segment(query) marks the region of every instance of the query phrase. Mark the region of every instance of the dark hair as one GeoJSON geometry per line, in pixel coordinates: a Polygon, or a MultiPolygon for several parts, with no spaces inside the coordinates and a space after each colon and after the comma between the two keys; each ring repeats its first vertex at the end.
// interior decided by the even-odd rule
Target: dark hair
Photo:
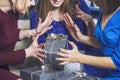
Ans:
{"type": "Polygon", "coordinates": [[[120,0],[93,0],[97,6],[99,6],[102,10],[104,14],[108,15],[114,12],[120,5],[120,0]]]}

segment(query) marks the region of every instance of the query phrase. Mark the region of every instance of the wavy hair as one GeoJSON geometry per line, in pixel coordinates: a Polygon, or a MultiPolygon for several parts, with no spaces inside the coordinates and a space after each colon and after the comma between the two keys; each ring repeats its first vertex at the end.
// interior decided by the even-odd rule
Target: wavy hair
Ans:
{"type": "MultiPolygon", "coordinates": [[[[39,15],[37,16],[41,17],[42,21],[44,21],[49,11],[54,10],[54,7],[51,5],[50,0],[39,0],[39,1],[36,7],[36,11],[37,11],[39,15]],[[48,8],[48,6],[49,6],[49,7],[48,8]]],[[[64,0],[64,2],[60,8],[60,12],[64,13],[68,12],[71,17],[73,18],[74,16],[73,17],[74,11],[72,11],[76,9],[74,9],[75,7],[75,5],[73,1],[76,1],[74,0],[64,0]]]]}
{"type": "Polygon", "coordinates": [[[98,6],[102,9],[103,13],[104,14],[108,15],[112,13],[117,9],[118,9],[118,8],[120,5],[120,0],[93,0],[97,6],[98,6]]]}

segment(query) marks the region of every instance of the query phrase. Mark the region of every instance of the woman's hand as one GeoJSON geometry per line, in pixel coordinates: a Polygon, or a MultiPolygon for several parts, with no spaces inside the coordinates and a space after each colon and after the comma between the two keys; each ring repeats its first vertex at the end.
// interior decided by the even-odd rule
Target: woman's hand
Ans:
{"type": "Polygon", "coordinates": [[[43,43],[39,45],[38,45],[37,41],[39,37],[39,34],[37,34],[37,35],[34,39],[31,45],[26,49],[25,48],[26,53],[26,57],[32,57],[37,58],[42,62],[44,62],[43,59],[45,57],[45,53],[46,51],[42,49],[44,46],[44,44],[43,43]]]}
{"type": "Polygon", "coordinates": [[[47,16],[44,22],[42,23],[41,24],[41,19],[39,17],[38,27],[37,25],[36,32],[39,33],[40,35],[44,34],[44,33],[52,28],[52,26],[50,26],[51,22],[53,21],[53,17],[54,17],[53,11],[50,11],[47,16]]]}
{"type": "Polygon", "coordinates": [[[93,21],[92,16],[86,13],[81,10],[80,9],[77,4],[76,6],[76,12],[75,10],[76,14],[76,17],[81,19],[86,25],[87,27],[88,25],[88,23],[92,21],[93,21]]]}
{"type": "MultiPolygon", "coordinates": [[[[67,63],[71,63],[78,62],[80,55],[80,54],[77,47],[74,43],[69,41],[70,46],[71,45],[73,49],[71,50],[67,50],[62,48],[58,50],[61,52],[58,52],[58,55],[61,57],[57,58],[55,59],[62,62],[58,64],[63,65],[67,63]]],[[[81,53],[81,55],[82,55],[82,54],[81,53]]]]}
{"type": "Polygon", "coordinates": [[[87,34],[91,36],[93,36],[93,32],[94,30],[95,24],[93,20],[92,16],[86,13],[81,10],[80,9],[77,4],[76,7],[76,12],[75,10],[76,14],[76,17],[80,19],[86,24],[87,28],[87,34]]]}
{"type": "Polygon", "coordinates": [[[31,38],[32,36],[36,36],[38,33],[40,36],[52,28],[52,26],[50,26],[50,25],[53,20],[54,14],[53,16],[53,11],[50,11],[47,16],[44,22],[42,24],[40,17],[39,20],[38,25],[36,29],[28,30],[20,30],[19,37],[20,40],[27,38],[31,38]]]}
{"type": "Polygon", "coordinates": [[[73,22],[72,18],[70,17],[68,13],[65,13],[63,18],[66,24],[66,27],[73,38],[77,41],[79,41],[82,35],[82,34],[79,29],[77,25],[73,22]]]}

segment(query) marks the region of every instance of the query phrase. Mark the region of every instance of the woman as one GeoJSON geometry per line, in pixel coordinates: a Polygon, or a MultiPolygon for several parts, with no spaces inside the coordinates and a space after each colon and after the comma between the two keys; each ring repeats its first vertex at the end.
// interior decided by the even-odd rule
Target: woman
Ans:
{"type": "MultiPolygon", "coordinates": [[[[93,0],[96,4],[98,6],[101,8],[102,12],[99,17],[98,22],[94,30],[94,33],[95,37],[91,36],[87,36],[82,34],[79,30],[76,24],[75,23],[74,25],[72,20],[68,14],[65,14],[65,18],[67,26],[68,24],[67,28],[70,32],[70,33],[76,40],[87,44],[95,47],[102,48],[104,55],[104,56],[99,57],[95,56],[85,55],[80,53],[77,48],[75,44],[71,42],[69,43],[72,45],[73,49],[71,50],[60,49],[60,51],[65,53],[67,54],[60,53],[62,54],[58,54],[64,57],[62,58],[58,58],[56,59],[64,62],[60,63],[62,65],[66,63],[73,62],[79,62],[85,64],[87,64],[98,67],[105,68],[109,69],[109,75],[105,78],[101,78],[101,80],[120,80],[120,46],[120,22],[119,24],[120,19],[119,14],[120,14],[120,10],[119,5],[120,7],[120,1],[118,0],[93,0]]],[[[93,22],[90,20],[88,21],[92,24],[93,22]]]]}
{"type": "MultiPolygon", "coordinates": [[[[78,42],[74,39],[70,35],[66,27],[64,26],[66,26],[64,20],[63,22],[63,17],[64,13],[68,12],[78,26],[82,33],[86,35],[87,33],[87,29],[85,23],[87,24],[86,22],[84,23],[81,19],[77,19],[75,16],[75,11],[74,9],[76,4],[79,4],[78,8],[82,9],[80,10],[88,14],[90,14],[90,12],[87,5],[86,4],[84,0],[39,0],[39,1],[35,9],[31,11],[31,15],[30,20],[31,29],[37,28],[36,27],[38,20],[38,19],[40,16],[43,22],[49,10],[50,11],[54,11],[54,19],[51,25],[54,27],[45,34],[41,36],[40,37],[38,41],[38,43],[40,43],[45,42],[46,38],[47,35],[50,34],[54,33],[55,34],[62,34],[69,35],[69,39],[68,40],[72,41],[77,45],[79,50],[86,50],[87,52],[86,54],[101,56],[103,55],[101,51],[100,49],[99,51],[99,49],[84,45],[83,43],[78,42]],[[88,50],[91,49],[92,49],[92,51],[88,50]],[[95,54],[98,53],[100,54],[95,54]],[[49,4],[49,8],[48,6],[49,4]],[[92,53],[94,54],[91,54],[92,53]]],[[[89,74],[96,76],[103,77],[107,75],[107,71],[104,69],[97,68],[92,66],[86,65],[85,66],[84,71],[89,74]]],[[[69,49],[71,49],[71,47],[69,44],[69,49]]],[[[71,72],[69,69],[68,72],[71,72]]]]}
{"type": "Polygon", "coordinates": [[[24,14],[27,10],[30,5],[34,5],[34,0],[0,0],[0,34],[1,32],[0,37],[0,79],[3,80],[21,80],[21,78],[20,77],[9,72],[9,67],[7,67],[11,64],[23,63],[25,59],[25,58],[30,57],[34,57],[39,59],[41,63],[42,61],[43,63],[43,59],[45,56],[45,50],[44,50],[41,48],[45,45],[43,44],[38,45],[37,40],[39,36],[43,34],[48,30],[50,29],[49,25],[51,22],[53,17],[52,12],[49,12],[47,17],[45,21],[42,24],[40,20],[37,28],[32,30],[18,30],[18,26],[17,22],[19,13],[20,13],[24,14]],[[14,51],[15,43],[19,40],[21,40],[26,38],[30,38],[34,35],[32,44],[27,48],[23,50],[14,51]]]}

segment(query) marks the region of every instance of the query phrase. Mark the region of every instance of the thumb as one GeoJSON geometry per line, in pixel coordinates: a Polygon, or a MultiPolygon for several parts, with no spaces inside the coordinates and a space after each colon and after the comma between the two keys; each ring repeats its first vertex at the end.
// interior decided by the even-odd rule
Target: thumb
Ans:
{"type": "Polygon", "coordinates": [[[78,14],[83,14],[83,13],[82,9],[81,11],[78,5],[76,5],[76,10],[78,14]]]}
{"type": "Polygon", "coordinates": [[[69,41],[68,42],[72,47],[73,48],[77,49],[77,47],[73,42],[69,41]]]}
{"type": "Polygon", "coordinates": [[[77,32],[81,31],[80,30],[77,25],[78,24],[74,24],[75,30],[77,32]]]}
{"type": "Polygon", "coordinates": [[[80,10],[78,5],[74,5],[76,6],[76,10],[79,11],[80,10]]]}
{"type": "Polygon", "coordinates": [[[48,29],[49,30],[53,28],[52,24],[48,29]]]}
{"type": "Polygon", "coordinates": [[[37,34],[36,37],[35,37],[33,42],[37,42],[40,35],[41,34],[37,34]]]}
{"type": "Polygon", "coordinates": [[[39,23],[41,23],[41,18],[39,18],[39,23]]]}

